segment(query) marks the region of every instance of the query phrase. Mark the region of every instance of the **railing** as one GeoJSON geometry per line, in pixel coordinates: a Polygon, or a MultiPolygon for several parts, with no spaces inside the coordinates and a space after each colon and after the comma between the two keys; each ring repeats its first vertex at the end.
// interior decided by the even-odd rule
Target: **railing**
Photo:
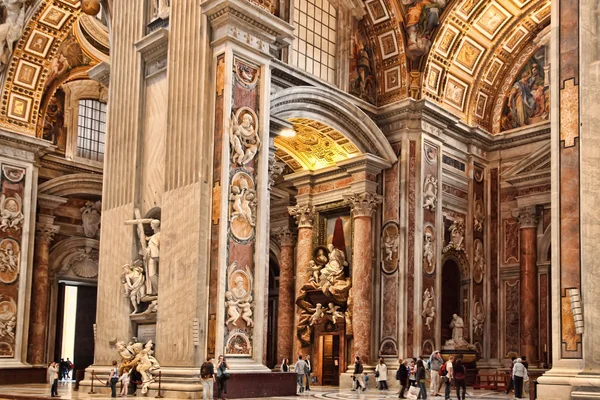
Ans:
{"type": "MultiPolygon", "coordinates": [[[[94,370],[92,370],[91,373],[90,382],[91,380],[90,390],[87,394],[97,394],[94,390],[94,377],[102,386],[106,386],[104,382],[99,379],[94,370]]],[[[162,371],[159,371],[158,380],[158,387],[157,394],[154,398],[163,398],[165,397],[161,394],[162,390],[162,371]]],[[[137,385],[143,383],[135,381],[133,383],[137,385]]],[[[123,384],[121,381],[121,385],[120,389],[122,390],[123,386],[123,384]]]]}

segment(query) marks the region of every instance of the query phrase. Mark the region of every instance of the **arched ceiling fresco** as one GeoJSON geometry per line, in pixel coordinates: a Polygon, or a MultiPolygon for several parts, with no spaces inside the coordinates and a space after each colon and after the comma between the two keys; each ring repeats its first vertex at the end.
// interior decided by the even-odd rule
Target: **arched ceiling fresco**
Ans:
{"type": "Polygon", "coordinates": [[[104,26],[97,24],[93,17],[82,15],[80,0],[57,0],[45,1],[39,0],[27,3],[27,22],[24,27],[22,36],[15,45],[12,57],[2,72],[3,86],[3,93],[0,103],[0,127],[32,136],[41,136],[38,122],[42,116],[48,98],[59,84],[69,79],[79,79],[87,77],[87,68],[108,59],[108,32],[104,26]],[[71,65],[69,58],[75,47],[69,45],[69,41],[77,42],[77,47],[81,53],[77,58],[86,61],[71,65]]]}

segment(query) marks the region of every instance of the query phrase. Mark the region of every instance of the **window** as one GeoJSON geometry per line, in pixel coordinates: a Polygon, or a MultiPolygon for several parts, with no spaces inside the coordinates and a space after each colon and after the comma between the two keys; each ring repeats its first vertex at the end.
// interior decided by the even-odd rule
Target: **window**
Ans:
{"type": "Polygon", "coordinates": [[[301,69],[323,80],[333,84],[335,80],[336,29],[337,17],[336,9],[326,0],[296,0],[294,8],[294,23],[297,37],[293,44],[292,55],[292,64],[301,69]]]}
{"type": "Polygon", "coordinates": [[[106,103],[91,99],[81,99],[79,102],[78,125],[77,150],[77,156],[96,161],[103,161],[105,146],[106,120],[106,103]]]}

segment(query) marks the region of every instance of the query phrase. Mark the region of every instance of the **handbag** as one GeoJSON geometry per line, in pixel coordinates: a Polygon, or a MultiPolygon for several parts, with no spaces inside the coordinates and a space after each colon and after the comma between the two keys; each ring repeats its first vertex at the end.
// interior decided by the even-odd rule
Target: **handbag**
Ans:
{"type": "Polygon", "coordinates": [[[418,386],[411,386],[408,391],[407,395],[407,399],[409,399],[416,400],[419,396],[421,388],[418,386]]]}
{"type": "Polygon", "coordinates": [[[374,373],[375,378],[377,378],[381,375],[379,375],[379,371],[375,371],[375,375],[374,373]]]}

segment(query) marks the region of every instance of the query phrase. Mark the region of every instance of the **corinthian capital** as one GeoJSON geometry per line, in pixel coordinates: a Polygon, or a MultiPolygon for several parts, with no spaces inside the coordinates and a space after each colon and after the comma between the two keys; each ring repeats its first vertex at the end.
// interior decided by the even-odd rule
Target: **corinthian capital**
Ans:
{"type": "Polygon", "coordinates": [[[536,206],[529,206],[518,209],[513,210],[513,214],[518,220],[520,229],[529,228],[533,228],[537,227],[538,219],[538,210],[536,206]]]}
{"type": "Polygon", "coordinates": [[[278,229],[273,231],[273,235],[276,237],[279,242],[281,246],[293,246],[295,242],[295,235],[293,231],[287,228],[280,228],[278,229]]]}
{"type": "Polygon", "coordinates": [[[36,225],[36,240],[46,243],[51,243],[53,239],[55,234],[59,231],[60,227],[55,225],[41,224],[36,225]]]}
{"type": "Polygon", "coordinates": [[[295,218],[299,228],[312,228],[314,222],[315,212],[313,205],[307,205],[301,206],[297,205],[295,206],[288,207],[289,214],[295,218]]]}
{"type": "Polygon", "coordinates": [[[344,195],[345,201],[350,205],[353,218],[360,217],[371,217],[383,199],[380,195],[364,192],[366,193],[356,193],[349,195],[344,195]]]}

